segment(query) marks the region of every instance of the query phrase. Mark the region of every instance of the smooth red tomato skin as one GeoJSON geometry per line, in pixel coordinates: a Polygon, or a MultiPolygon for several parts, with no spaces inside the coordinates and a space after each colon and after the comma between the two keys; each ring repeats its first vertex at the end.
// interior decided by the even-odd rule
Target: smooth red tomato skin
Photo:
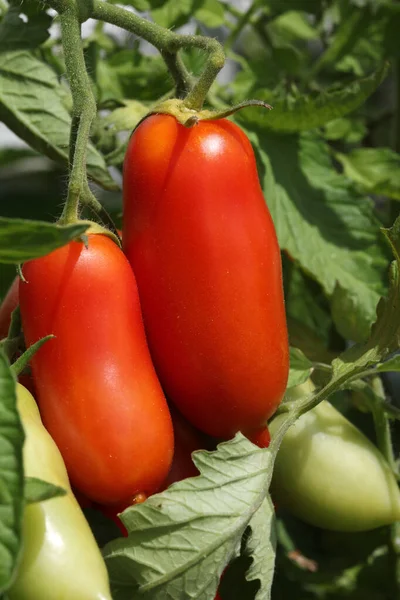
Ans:
{"type": "Polygon", "coordinates": [[[0,339],[7,337],[8,331],[10,325],[12,313],[18,304],[18,294],[19,278],[15,277],[9,289],[0,306],[0,339]]]}
{"type": "Polygon", "coordinates": [[[160,490],[161,492],[172,484],[190,477],[195,477],[199,475],[199,471],[194,464],[191,455],[194,451],[206,448],[208,441],[204,435],[193,427],[176,409],[171,409],[171,415],[173,424],[175,445],[174,450],[174,455],[171,467],[167,477],[160,490]]]}
{"type": "Polygon", "coordinates": [[[263,427],[245,435],[250,441],[256,445],[261,448],[268,448],[271,440],[270,432],[267,426],[263,426],[263,427]]]}
{"type": "Polygon", "coordinates": [[[20,304],[24,334],[28,346],[50,333],[56,338],[45,343],[33,358],[32,367],[41,415],[46,426],[63,455],[72,484],[88,498],[103,504],[129,503],[135,494],[144,492],[148,495],[157,490],[169,471],[173,453],[173,429],[167,404],[152,364],[145,337],[135,279],[127,260],[112,240],[102,235],[88,235],[88,249],[81,242],[72,242],[44,257],[25,263],[22,270],[28,283],[20,282],[20,304]]]}
{"type": "Polygon", "coordinates": [[[239,430],[250,430],[261,426],[274,413],[284,394],[288,372],[288,343],[282,284],[280,252],[273,223],[262,194],[251,144],[239,127],[227,120],[203,122],[192,128],[184,128],[170,115],[153,115],[141,123],[130,139],[124,165],[124,194],[123,247],[136,275],[149,345],[158,375],[167,395],[196,427],[213,436],[230,437],[239,430]]]}

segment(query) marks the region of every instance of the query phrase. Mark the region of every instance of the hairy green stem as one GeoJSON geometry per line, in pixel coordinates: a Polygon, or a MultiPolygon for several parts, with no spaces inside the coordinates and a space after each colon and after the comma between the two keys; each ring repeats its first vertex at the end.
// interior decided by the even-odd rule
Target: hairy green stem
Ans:
{"type": "Polygon", "coordinates": [[[373,407],[373,415],[377,440],[377,445],[388,461],[392,469],[395,470],[396,468],[391,438],[389,420],[383,409],[383,405],[385,401],[385,393],[381,379],[378,374],[372,379],[371,386],[376,396],[382,400],[382,402],[374,402],[373,407]]]}
{"type": "MultiPolygon", "coordinates": [[[[195,35],[180,35],[157,25],[119,7],[100,0],[94,0],[93,5],[92,17],[120,27],[146,40],[158,49],[163,57],[167,57],[169,68],[171,64],[171,55],[176,55],[182,48],[193,47],[206,51],[209,55],[208,60],[203,71],[191,90],[186,97],[185,104],[189,109],[197,110],[201,109],[209,89],[225,62],[225,55],[221,45],[216,39],[195,35]]],[[[178,59],[174,59],[172,74],[175,78],[177,89],[182,90],[187,88],[190,78],[182,62],[178,59]]]]}
{"type": "MultiPolygon", "coordinates": [[[[63,1],[63,9],[60,13],[61,31],[65,62],[68,77],[73,100],[73,111],[71,129],[69,153],[70,167],[70,174],[68,190],[68,196],[60,222],[67,223],[77,221],[78,215],[79,201],[85,191],[87,195],[87,188],[86,156],[92,121],[96,114],[96,104],[86,68],[81,38],[81,28],[77,8],[73,0],[63,1]]],[[[89,197],[92,201],[92,193],[89,197]]]]}
{"type": "MultiPolygon", "coordinates": [[[[383,405],[385,402],[385,393],[381,378],[379,376],[375,376],[372,381],[372,387],[375,393],[383,402],[375,402],[373,406],[373,415],[378,446],[388,462],[393,472],[397,473],[397,468],[394,454],[389,420],[383,409],[383,405]]],[[[396,522],[390,526],[389,533],[389,544],[396,589],[400,592],[400,522],[396,522]]]]}
{"type": "Polygon", "coordinates": [[[187,95],[194,85],[194,82],[192,77],[187,70],[179,54],[165,51],[160,51],[161,55],[169,70],[175,82],[176,90],[176,97],[183,98],[187,95]]]}

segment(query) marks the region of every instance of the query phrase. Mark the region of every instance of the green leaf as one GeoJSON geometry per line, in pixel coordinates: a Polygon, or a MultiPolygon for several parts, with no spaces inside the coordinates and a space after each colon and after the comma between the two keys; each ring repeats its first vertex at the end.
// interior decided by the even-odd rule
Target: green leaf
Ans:
{"type": "Polygon", "coordinates": [[[376,367],[376,372],[396,372],[400,371],[400,355],[397,355],[383,363],[378,364],[376,367]]]}
{"type": "Polygon", "coordinates": [[[25,261],[45,255],[53,250],[66,244],[86,231],[89,225],[80,223],[63,226],[40,221],[32,221],[20,219],[10,219],[0,217],[0,262],[20,264],[25,261]]]}
{"type": "Polygon", "coordinates": [[[99,91],[99,99],[101,104],[111,100],[123,103],[128,99],[153,102],[173,88],[173,81],[161,56],[143,56],[138,48],[124,49],[114,53],[105,59],[98,62],[96,72],[96,81],[99,91]]]}
{"type": "Polygon", "coordinates": [[[383,230],[385,235],[391,246],[396,260],[390,266],[390,285],[388,297],[381,298],[377,308],[377,319],[372,327],[370,336],[365,344],[357,344],[351,347],[339,357],[332,362],[333,370],[332,382],[345,381],[351,373],[352,380],[359,373],[370,367],[382,362],[391,354],[400,348],[400,280],[399,276],[400,258],[400,217],[398,216],[392,228],[383,230]]]}
{"type": "Polygon", "coordinates": [[[252,137],[261,157],[265,171],[263,188],[274,222],[281,248],[286,249],[303,270],[319,282],[329,297],[333,294],[337,283],[343,288],[358,297],[359,301],[356,308],[362,321],[371,324],[375,318],[376,305],[385,288],[383,281],[383,270],[387,266],[386,249],[383,245],[378,222],[374,215],[374,208],[371,201],[356,194],[347,179],[333,169],[328,149],[322,139],[314,132],[303,133],[299,136],[279,136],[259,131],[258,138],[252,137]]]}
{"type": "Polygon", "coordinates": [[[24,501],[24,484],[22,450],[24,439],[24,433],[17,409],[16,401],[15,381],[10,369],[6,358],[2,349],[0,347],[0,593],[7,589],[13,578],[21,548],[21,531],[24,501]]]}
{"type": "Polygon", "coordinates": [[[165,0],[158,8],[154,8],[151,10],[151,14],[155,22],[165,28],[175,28],[179,27],[189,20],[189,16],[195,13],[197,9],[202,4],[201,0],[179,0],[179,3],[175,0],[165,0]]]}
{"type": "Polygon", "coordinates": [[[331,300],[332,317],[338,331],[345,339],[360,342],[367,339],[370,331],[371,319],[367,312],[362,311],[363,301],[354,290],[344,289],[339,283],[335,287],[331,300]]]}
{"type": "Polygon", "coordinates": [[[287,389],[293,387],[305,382],[309,377],[311,373],[313,365],[303,353],[300,349],[296,348],[290,347],[290,366],[289,377],[287,385],[287,389]]]}
{"type": "Polygon", "coordinates": [[[47,482],[35,477],[25,477],[25,502],[28,504],[44,501],[53,498],[66,495],[67,491],[61,487],[47,482]]]}
{"type": "Polygon", "coordinates": [[[149,108],[142,103],[135,100],[124,100],[124,106],[118,108],[114,110],[101,120],[101,126],[112,132],[132,131],[143,117],[149,112],[149,108]]]}
{"type": "Polygon", "coordinates": [[[273,457],[269,449],[258,449],[239,433],[233,440],[219,445],[216,452],[199,451],[193,454],[193,460],[201,475],[195,478],[189,478],[173,485],[161,494],[152,495],[145,503],[131,507],[120,516],[129,532],[129,538],[114,541],[107,545],[103,552],[109,572],[114,600],[142,597],[154,600],[177,600],[184,597],[208,600],[214,597],[222,570],[229,560],[237,554],[242,536],[252,517],[262,503],[270,481],[273,457]]]}
{"type": "Polygon", "coordinates": [[[328,48],[322,55],[312,70],[313,76],[328,65],[333,65],[346,55],[349,54],[367,28],[374,16],[370,10],[353,8],[348,11],[336,31],[332,41],[328,48]]]}
{"type": "Polygon", "coordinates": [[[246,578],[248,581],[259,580],[261,584],[260,588],[255,596],[255,600],[270,600],[275,564],[276,535],[275,524],[275,511],[273,505],[269,496],[267,496],[257,511],[253,516],[249,524],[251,531],[251,535],[246,541],[246,550],[252,557],[252,562],[246,573],[246,578]]]}
{"type": "Polygon", "coordinates": [[[225,21],[225,13],[223,4],[217,0],[205,0],[193,15],[195,19],[199,21],[205,25],[210,28],[216,28],[224,25],[225,21]]]}
{"type": "Polygon", "coordinates": [[[358,148],[348,154],[336,153],[335,156],[343,166],[345,175],[360,185],[367,193],[381,194],[396,200],[400,200],[400,155],[388,148],[358,148]]]}
{"type": "Polygon", "coordinates": [[[9,9],[0,24],[0,52],[22,49],[33,49],[40,45],[48,39],[49,35],[49,28],[52,22],[52,18],[43,10],[39,6],[18,0],[17,2],[12,2],[9,9]]]}
{"type": "MultiPolygon", "coordinates": [[[[40,61],[32,54],[26,51],[0,53],[0,119],[19,137],[38,151],[63,164],[68,164],[68,152],[71,118],[65,106],[66,91],[60,84],[54,71],[44,63],[40,61]]],[[[103,157],[93,146],[89,144],[87,160],[88,173],[92,179],[107,189],[114,190],[119,189],[109,174],[103,157]]]]}
{"type": "Polygon", "coordinates": [[[325,139],[334,141],[338,140],[342,140],[349,143],[358,143],[364,138],[367,133],[367,128],[363,119],[355,117],[356,118],[346,117],[342,117],[328,122],[324,127],[324,135],[325,139]]]}
{"type": "Polygon", "coordinates": [[[276,32],[290,40],[294,39],[307,40],[318,39],[318,32],[310,23],[307,17],[306,13],[296,10],[292,10],[284,13],[275,19],[270,25],[276,32]]]}
{"type": "Polygon", "coordinates": [[[332,91],[325,91],[313,96],[301,96],[295,98],[289,94],[283,99],[274,100],[273,94],[260,92],[255,94],[258,98],[273,104],[273,111],[265,111],[249,107],[237,114],[237,119],[247,127],[290,133],[319,127],[352,111],[364,103],[367,98],[375,91],[386,75],[388,66],[384,66],[368,77],[354,82],[343,88],[332,91]]]}
{"type": "MultiPolygon", "coordinates": [[[[329,303],[323,290],[319,284],[306,275],[302,269],[292,261],[284,256],[283,265],[283,278],[285,286],[285,304],[288,317],[295,320],[311,330],[319,339],[324,341],[326,348],[329,345],[332,325],[332,320],[329,303]],[[287,265],[289,260],[289,269],[287,265]]],[[[317,344],[313,342],[313,346],[317,349],[317,344]]],[[[295,342],[294,346],[299,347],[295,342]]]]}

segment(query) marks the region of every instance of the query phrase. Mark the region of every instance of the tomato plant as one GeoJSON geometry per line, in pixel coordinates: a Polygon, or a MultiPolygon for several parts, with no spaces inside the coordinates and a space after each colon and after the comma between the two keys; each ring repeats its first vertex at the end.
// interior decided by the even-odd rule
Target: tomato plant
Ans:
{"type": "MultiPolygon", "coordinates": [[[[104,558],[113,599],[197,600],[392,600],[400,596],[399,446],[400,250],[400,105],[398,36],[400,13],[397,0],[302,0],[233,2],[157,0],[0,0],[0,598],[12,596],[41,537],[25,516],[48,513],[67,499],[56,496],[51,471],[31,474],[16,398],[16,379],[34,391],[43,423],[63,454],[71,484],[104,558]],[[316,387],[304,391],[310,378],[316,387]]],[[[107,596],[100,557],[94,546],[84,554],[98,557],[99,576],[81,575],[80,564],[64,554],[67,577],[73,564],[77,575],[73,597],[85,596],[85,581],[107,596]]],[[[67,581],[49,572],[55,558],[43,552],[39,577],[23,586],[22,600],[29,600],[29,586],[43,595],[67,581]]]]}
{"type": "Polygon", "coordinates": [[[43,257],[23,264],[23,273],[26,280],[20,282],[20,305],[25,338],[29,345],[50,334],[56,336],[39,350],[32,360],[33,375],[43,422],[55,440],[63,456],[73,485],[90,499],[107,505],[132,500],[137,493],[153,493],[164,480],[170,467],[173,451],[173,432],[168,408],[152,364],[145,339],[135,279],[127,261],[114,241],[103,235],[89,235],[87,243],[73,242],[43,257]]]}
{"type": "Polygon", "coordinates": [[[142,122],[131,137],[124,165],[124,193],[123,248],[136,274],[149,345],[156,368],[166,393],[188,420],[210,435],[227,437],[238,431],[259,427],[274,413],[285,392],[288,370],[288,349],[279,248],[273,224],[260,187],[253,151],[244,133],[232,122],[221,120],[200,123],[192,129],[186,128],[169,115],[154,115],[142,122]]]}

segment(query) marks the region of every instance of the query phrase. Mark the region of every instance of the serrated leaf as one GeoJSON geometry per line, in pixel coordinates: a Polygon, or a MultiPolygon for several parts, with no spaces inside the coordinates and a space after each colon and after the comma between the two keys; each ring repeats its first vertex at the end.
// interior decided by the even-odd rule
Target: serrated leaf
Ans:
{"type": "MultiPolygon", "coordinates": [[[[65,91],[59,82],[55,73],[51,68],[27,51],[0,52],[0,119],[17,135],[32,147],[54,160],[63,164],[68,164],[68,152],[71,118],[65,106],[65,91]]],[[[104,159],[91,143],[88,147],[87,166],[90,177],[106,189],[115,190],[119,189],[108,172],[104,159]]]]}
{"type": "Polygon", "coordinates": [[[381,194],[396,200],[400,200],[400,155],[388,148],[358,148],[347,154],[339,153],[334,154],[337,159],[343,166],[345,175],[357,183],[368,193],[381,194]]]}
{"type": "Polygon", "coordinates": [[[7,589],[12,580],[21,548],[21,531],[24,501],[24,487],[22,449],[24,440],[24,433],[17,409],[16,402],[15,380],[11,372],[6,358],[2,349],[0,347],[0,593],[7,589]]]}
{"type": "Polygon", "coordinates": [[[66,490],[59,486],[55,485],[34,477],[25,477],[25,501],[27,504],[45,501],[52,498],[66,495],[66,490]]]}
{"type": "Polygon", "coordinates": [[[319,282],[328,296],[332,295],[337,283],[360,299],[357,308],[360,319],[370,324],[374,321],[377,302],[385,290],[383,274],[388,262],[371,200],[357,195],[347,180],[333,169],[328,149],[322,139],[314,132],[304,133],[298,136],[279,136],[258,131],[258,138],[252,137],[266,170],[263,188],[274,222],[281,248],[286,249],[303,270],[319,282]]]}
{"type": "Polygon", "coordinates": [[[309,377],[311,373],[313,365],[300,349],[296,348],[290,347],[290,366],[289,377],[287,385],[287,389],[293,387],[305,382],[309,377]]]}
{"type": "Polygon", "coordinates": [[[121,518],[129,532],[129,538],[114,541],[107,545],[103,552],[109,572],[114,600],[142,597],[154,600],[177,600],[185,597],[200,600],[209,600],[214,597],[223,567],[233,556],[237,555],[242,535],[252,517],[262,503],[270,481],[273,458],[270,449],[258,449],[239,433],[233,440],[219,445],[216,452],[199,451],[193,454],[193,460],[201,475],[175,484],[162,493],[150,497],[145,503],[131,507],[121,514],[121,518]]]}
{"type": "Polygon", "coordinates": [[[388,296],[381,299],[377,307],[377,318],[371,329],[370,337],[365,344],[357,344],[353,346],[332,362],[333,372],[332,383],[347,378],[352,372],[352,380],[359,373],[383,361],[392,353],[400,349],[400,280],[399,276],[400,258],[400,217],[398,217],[392,227],[383,231],[393,250],[395,260],[391,265],[389,274],[390,284],[388,296]]]}
{"type": "Polygon", "coordinates": [[[255,600],[270,600],[271,596],[271,590],[274,573],[275,561],[276,538],[275,521],[275,511],[270,496],[267,496],[257,511],[253,516],[249,524],[252,533],[246,542],[246,550],[252,557],[252,562],[246,574],[247,581],[260,580],[260,589],[256,592],[255,600]]]}
{"type": "Polygon", "coordinates": [[[269,112],[249,107],[237,114],[237,119],[247,127],[287,133],[297,132],[322,126],[332,120],[343,116],[359,107],[378,87],[386,75],[387,71],[386,65],[370,76],[356,81],[338,90],[322,92],[314,96],[306,96],[294,97],[289,94],[283,100],[274,98],[273,93],[256,93],[257,97],[273,104],[273,110],[269,112]]]}
{"type": "Polygon", "coordinates": [[[11,4],[3,19],[0,24],[0,52],[21,49],[33,49],[45,42],[49,36],[49,28],[52,22],[52,18],[37,6],[19,1],[11,4]]]}
{"type": "Polygon", "coordinates": [[[60,225],[39,221],[32,221],[20,219],[10,219],[0,217],[0,262],[20,264],[25,261],[44,255],[76,238],[87,230],[89,224],[82,224],[60,225]]]}

